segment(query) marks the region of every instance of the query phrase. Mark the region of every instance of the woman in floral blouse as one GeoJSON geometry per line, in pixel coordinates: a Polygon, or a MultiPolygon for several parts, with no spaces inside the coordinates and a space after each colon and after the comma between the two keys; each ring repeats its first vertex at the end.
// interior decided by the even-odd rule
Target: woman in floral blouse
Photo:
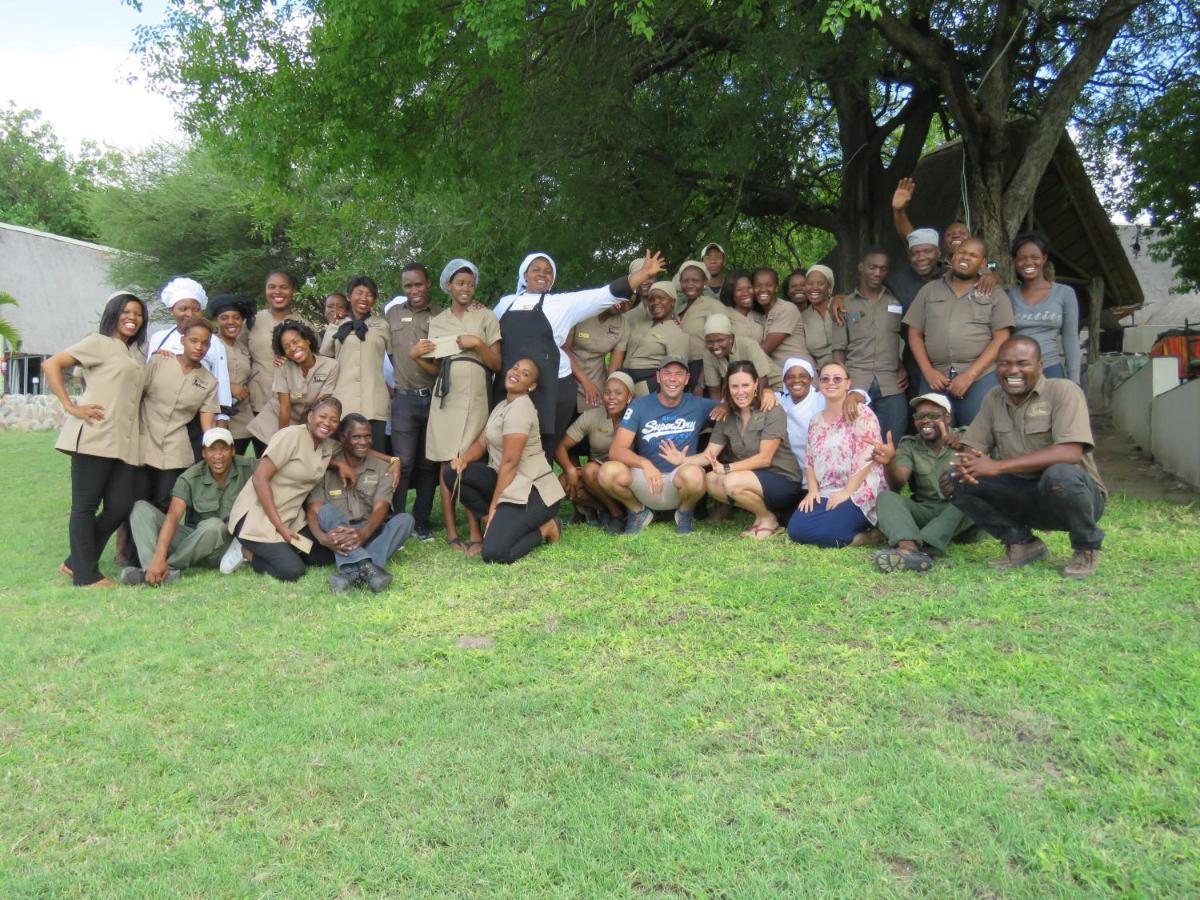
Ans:
{"type": "Polygon", "coordinates": [[[789,522],[788,533],[792,541],[824,547],[840,547],[852,543],[856,536],[869,530],[876,522],[876,498],[888,487],[883,466],[872,461],[874,445],[881,440],[878,420],[869,409],[863,408],[853,422],[844,416],[845,402],[851,386],[846,369],[840,363],[830,362],[820,368],[818,383],[826,402],[825,409],[812,418],[807,437],[806,462],[807,493],[789,522]]]}

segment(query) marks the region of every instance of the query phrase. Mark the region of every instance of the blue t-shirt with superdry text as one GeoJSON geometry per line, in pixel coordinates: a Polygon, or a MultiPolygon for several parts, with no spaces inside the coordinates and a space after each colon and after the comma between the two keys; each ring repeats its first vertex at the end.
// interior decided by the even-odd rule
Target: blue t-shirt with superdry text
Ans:
{"type": "Polygon", "coordinates": [[[664,406],[660,401],[659,393],[632,400],[626,411],[619,427],[634,433],[633,451],[649,460],[664,473],[670,471],[675,467],[659,455],[659,446],[668,440],[687,455],[695,454],[699,435],[711,411],[719,402],[687,393],[683,395],[679,404],[673,407],[664,406]]]}

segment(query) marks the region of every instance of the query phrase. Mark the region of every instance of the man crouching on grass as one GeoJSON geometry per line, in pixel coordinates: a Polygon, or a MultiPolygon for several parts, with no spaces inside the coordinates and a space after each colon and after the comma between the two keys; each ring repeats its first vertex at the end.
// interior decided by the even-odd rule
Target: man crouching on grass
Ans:
{"type": "Polygon", "coordinates": [[[1008,338],[999,348],[995,369],[999,384],[985,396],[978,414],[961,439],[966,449],[942,475],[942,493],[972,520],[1007,546],[1004,556],[988,564],[1001,571],[1043,560],[1049,550],[1030,530],[1068,531],[1075,556],[1061,572],[1065,577],[1086,578],[1096,573],[1104,532],[1097,526],[1108,496],[1093,459],[1093,440],[1086,400],[1080,388],[1070,380],[1044,377],[1039,345],[1028,336],[1008,338]],[[986,455],[994,449],[997,459],[986,455]]]}

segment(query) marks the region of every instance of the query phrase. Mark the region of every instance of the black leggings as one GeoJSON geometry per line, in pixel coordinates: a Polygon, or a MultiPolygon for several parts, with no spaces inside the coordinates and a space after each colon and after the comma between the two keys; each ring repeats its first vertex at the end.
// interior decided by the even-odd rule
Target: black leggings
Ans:
{"type": "MultiPolygon", "coordinates": [[[[233,533],[244,547],[252,553],[250,564],[255,572],[268,575],[283,582],[297,581],[304,575],[306,568],[305,558],[289,544],[282,542],[261,542],[240,538],[240,532],[246,518],[244,516],[237,524],[233,533]]],[[[311,534],[306,527],[299,532],[304,536],[311,538],[311,534]]]]}
{"type": "Polygon", "coordinates": [[[71,456],[72,500],[69,522],[70,553],[66,562],[73,572],[73,583],[78,586],[88,585],[102,579],[97,562],[114,530],[128,517],[135,500],[134,483],[135,468],[122,460],[75,452],[71,456]],[[97,515],[102,502],[104,510],[97,515]]]}
{"type": "MultiPolygon", "coordinates": [[[[540,527],[555,516],[555,509],[546,506],[536,488],[531,488],[527,504],[521,505],[506,502],[500,503],[484,537],[481,556],[485,562],[508,564],[519,560],[543,542],[540,527]]],[[[497,472],[482,462],[468,464],[463,473],[460,496],[465,507],[482,519],[487,515],[497,482],[497,472]]],[[[445,477],[447,488],[453,492],[458,474],[447,467],[445,477]]]]}

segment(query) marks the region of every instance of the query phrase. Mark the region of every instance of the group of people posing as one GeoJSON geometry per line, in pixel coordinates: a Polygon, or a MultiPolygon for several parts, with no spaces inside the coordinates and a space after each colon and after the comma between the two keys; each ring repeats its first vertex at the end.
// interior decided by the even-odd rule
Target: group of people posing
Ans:
{"type": "MultiPolygon", "coordinates": [[[[662,256],[647,252],[607,286],[555,293],[556,263],[546,253],[531,253],[518,268],[516,290],[488,308],[475,300],[479,269],[467,259],[451,259],[437,281],[448,303],[437,308],[427,267],[413,262],[402,270],[402,295],[380,308],[377,284],[363,275],[325,299],[326,321],[317,328],[294,310],[297,282],[284,271],[268,274],[264,310],[246,297],[223,295],[211,300],[194,279],[176,278],[161,291],[175,324],[147,337],[147,308],[133,293],[115,293],[103,311],[98,331],[45,362],[47,382],[71,417],[56,446],[71,456],[70,554],[61,568],[79,586],[112,584],[97,567],[101,551],[114,532],[127,528],[121,581],[161,585],[192,565],[252,568],[285,581],[298,579],[309,565],[333,564],[332,590],[387,589],[387,561],[410,536],[432,541],[432,508],[439,491],[446,539],[453,549],[488,562],[512,562],[563,535],[559,504],[569,498],[578,520],[618,534],[637,535],[659,514],[669,514],[680,534],[694,531],[699,507],[720,520],[739,508],[752,514],[743,538],[764,540],[786,532],[793,541],[828,547],[882,542],[873,559],[882,571],[927,571],[954,539],[971,539],[980,527],[1006,544],[998,569],[1026,565],[1047,555],[1032,529],[1069,531],[1075,554],[1063,574],[1084,578],[1097,570],[1105,490],[1092,459],[1092,436],[1080,380],[1075,294],[1049,278],[1047,243],[1036,234],[1020,235],[1011,247],[1019,284],[1004,292],[987,270],[987,247],[953,225],[944,241],[931,229],[908,229],[908,264],[895,268],[880,247],[864,252],[853,291],[836,296],[833,271],[819,264],[780,279],[774,270],[726,271],[724,248],[711,243],[665,278],[662,256]],[[63,371],[82,366],[87,388],[78,400],[67,394],[63,371]]],[[[902,181],[895,205],[901,230],[906,189],[902,181]]]]}

